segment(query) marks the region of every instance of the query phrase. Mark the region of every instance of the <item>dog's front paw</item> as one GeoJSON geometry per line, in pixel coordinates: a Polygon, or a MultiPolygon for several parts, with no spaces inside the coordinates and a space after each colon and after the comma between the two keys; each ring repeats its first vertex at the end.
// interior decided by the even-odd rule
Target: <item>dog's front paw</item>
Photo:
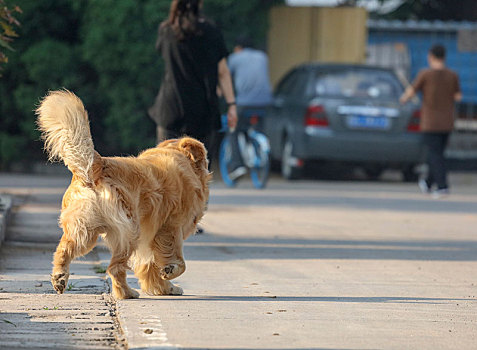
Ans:
{"type": "Polygon", "coordinates": [[[134,299],[139,298],[139,293],[135,290],[130,288],[126,289],[116,288],[113,287],[113,289],[112,293],[115,299],[119,300],[128,299],[134,299]]]}
{"type": "Polygon", "coordinates": [[[69,273],[56,273],[51,275],[51,279],[52,285],[55,290],[58,294],[63,294],[66,288],[68,281],[69,277],[69,273]]]}

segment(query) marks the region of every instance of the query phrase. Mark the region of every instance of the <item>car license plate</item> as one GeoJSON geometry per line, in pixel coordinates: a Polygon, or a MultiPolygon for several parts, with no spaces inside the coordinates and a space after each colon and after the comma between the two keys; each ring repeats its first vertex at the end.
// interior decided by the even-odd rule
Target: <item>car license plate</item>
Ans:
{"type": "Polygon", "coordinates": [[[391,126],[391,122],[389,118],[385,117],[375,117],[355,115],[350,115],[352,116],[347,116],[347,123],[348,127],[358,129],[367,129],[388,130],[391,126]]]}

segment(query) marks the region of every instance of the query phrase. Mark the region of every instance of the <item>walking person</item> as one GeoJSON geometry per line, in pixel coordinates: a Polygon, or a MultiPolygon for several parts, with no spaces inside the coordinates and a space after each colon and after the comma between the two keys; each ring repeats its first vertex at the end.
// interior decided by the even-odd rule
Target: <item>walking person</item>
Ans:
{"type": "Polygon", "coordinates": [[[427,178],[419,180],[419,188],[426,193],[432,193],[435,198],[449,194],[449,188],[444,153],[449,137],[454,125],[454,116],[455,102],[460,101],[462,97],[459,80],[457,74],[446,67],[445,60],[446,51],[442,45],[435,45],[429,50],[428,58],[429,69],[422,70],[418,75],[412,85],[408,87],[400,98],[400,102],[404,104],[418,92],[422,92],[422,103],[420,127],[423,137],[423,142],[427,150],[427,157],[428,173],[427,178]],[[432,191],[434,184],[437,188],[432,191]]]}
{"type": "Polygon", "coordinates": [[[251,115],[257,115],[263,119],[267,107],[271,104],[272,98],[269,74],[269,69],[268,58],[265,52],[252,48],[249,38],[245,36],[241,36],[236,41],[234,52],[228,57],[228,64],[233,80],[235,91],[237,107],[238,123],[236,129],[232,132],[231,137],[232,160],[230,166],[230,177],[233,181],[247,172],[240,154],[238,142],[238,132],[246,130],[249,125],[249,119],[251,115]]]}
{"type": "Polygon", "coordinates": [[[165,139],[174,138],[186,135],[196,138],[203,142],[208,150],[211,145],[214,131],[220,129],[220,115],[218,99],[216,89],[219,84],[228,105],[227,113],[229,126],[235,127],[237,120],[237,114],[234,94],[230,72],[228,68],[226,58],[228,54],[222,34],[215,26],[204,18],[200,12],[203,4],[203,0],[173,0],[171,3],[169,17],[160,24],[155,48],[160,52],[165,64],[165,75],[154,104],[149,110],[149,114],[157,125],[157,137],[159,142],[165,139]]]}

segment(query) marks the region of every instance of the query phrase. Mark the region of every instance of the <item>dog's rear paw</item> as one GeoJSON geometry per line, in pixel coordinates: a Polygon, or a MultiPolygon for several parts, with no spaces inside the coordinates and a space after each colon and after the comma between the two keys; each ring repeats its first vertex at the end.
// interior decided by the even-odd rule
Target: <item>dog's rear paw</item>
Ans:
{"type": "Polygon", "coordinates": [[[171,286],[170,295],[182,295],[183,293],[183,289],[181,287],[174,285],[171,286]]]}
{"type": "Polygon", "coordinates": [[[51,275],[51,282],[53,286],[53,287],[58,294],[63,294],[66,288],[69,277],[69,273],[57,273],[51,275]]]}
{"type": "Polygon", "coordinates": [[[149,288],[144,288],[144,284],[142,287],[144,292],[150,295],[182,295],[184,290],[180,287],[173,284],[169,281],[164,281],[158,285],[152,286],[154,285],[149,285],[149,288]]]}
{"type": "Polygon", "coordinates": [[[162,279],[166,280],[170,280],[178,276],[179,274],[179,266],[176,264],[169,264],[167,265],[166,265],[160,269],[160,275],[162,279]]]}

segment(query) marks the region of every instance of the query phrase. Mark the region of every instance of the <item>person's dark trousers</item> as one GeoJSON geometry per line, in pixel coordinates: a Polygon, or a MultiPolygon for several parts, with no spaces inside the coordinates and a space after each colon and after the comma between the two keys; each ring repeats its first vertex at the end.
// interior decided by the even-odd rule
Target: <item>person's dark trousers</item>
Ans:
{"type": "Polygon", "coordinates": [[[180,134],[182,133],[176,131],[168,130],[160,126],[157,126],[157,142],[159,143],[165,140],[170,139],[179,138],[184,136],[188,136],[194,138],[195,138],[202,142],[208,151],[212,143],[214,138],[214,133],[212,132],[207,135],[195,135],[191,133],[187,134],[180,134]]]}
{"type": "Polygon", "coordinates": [[[450,133],[449,132],[437,133],[425,132],[427,133],[423,133],[423,142],[426,148],[427,156],[427,162],[429,169],[426,181],[429,188],[436,184],[438,189],[444,189],[448,188],[446,162],[444,157],[444,153],[450,133]]]}
{"type": "Polygon", "coordinates": [[[177,138],[181,137],[180,136],[177,132],[169,130],[166,129],[160,126],[157,126],[156,133],[157,131],[157,142],[158,144],[165,140],[177,138]]]}
{"type": "Polygon", "coordinates": [[[170,139],[178,138],[183,136],[187,136],[192,137],[197,139],[203,143],[208,152],[208,157],[211,164],[216,157],[216,131],[211,131],[207,136],[195,135],[190,134],[188,135],[180,134],[182,133],[176,131],[168,130],[158,125],[156,130],[157,134],[157,142],[159,143],[165,140],[170,139]]]}

